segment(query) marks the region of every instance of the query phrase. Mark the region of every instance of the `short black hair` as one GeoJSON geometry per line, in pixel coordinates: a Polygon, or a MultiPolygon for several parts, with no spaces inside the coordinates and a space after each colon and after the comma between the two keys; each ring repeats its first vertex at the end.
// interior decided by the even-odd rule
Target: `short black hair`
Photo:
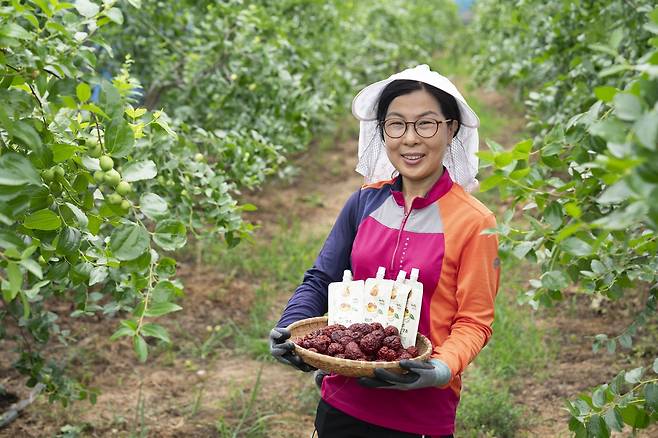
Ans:
{"type": "Polygon", "coordinates": [[[461,116],[456,99],[450,94],[433,86],[423,82],[412,80],[395,80],[390,83],[382,90],[377,105],[377,119],[379,126],[380,135],[384,140],[383,126],[388,108],[393,99],[399,96],[407,94],[419,90],[425,90],[433,96],[437,101],[442,112],[447,119],[457,120],[458,124],[455,134],[456,135],[461,125],[461,116]]]}

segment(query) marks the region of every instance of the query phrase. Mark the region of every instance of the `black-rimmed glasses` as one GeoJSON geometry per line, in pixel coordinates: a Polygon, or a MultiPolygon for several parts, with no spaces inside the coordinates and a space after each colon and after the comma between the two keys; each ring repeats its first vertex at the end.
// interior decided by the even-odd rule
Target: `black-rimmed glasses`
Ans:
{"type": "Polygon", "coordinates": [[[433,137],[438,131],[439,125],[442,123],[452,122],[452,119],[440,120],[425,118],[420,119],[414,122],[408,122],[402,119],[396,118],[384,120],[384,132],[391,138],[399,138],[405,135],[408,124],[413,124],[416,132],[420,137],[427,138],[433,137]]]}

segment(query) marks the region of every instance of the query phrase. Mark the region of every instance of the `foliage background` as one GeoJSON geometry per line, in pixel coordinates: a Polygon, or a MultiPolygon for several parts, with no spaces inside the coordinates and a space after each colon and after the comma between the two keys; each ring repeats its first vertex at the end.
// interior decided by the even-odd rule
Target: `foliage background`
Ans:
{"type": "MultiPolygon", "coordinates": [[[[480,157],[488,176],[481,185],[508,207],[498,229],[507,261],[524,260],[541,268],[520,301],[535,308],[556,305],[573,291],[596,302],[641,297],[645,305],[626,329],[615,335],[597,334],[593,348],[610,352],[633,347],[639,328],[655,317],[657,297],[658,164],[656,157],[658,130],[658,12],[651,1],[585,1],[483,0],[477,3],[471,24],[463,28],[452,2],[266,0],[187,1],[106,0],[102,1],[14,0],[0,4],[0,289],[0,339],[14,342],[14,367],[25,376],[28,387],[43,388],[50,401],[95,400],[98,392],[72,376],[63,355],[53,354],[53,344],[68,349],[77,342],[60,324],[63,318],[87,322],[99,317],[116,326],[114,339],[128,336],[140,361],[174,342],[161,319],[180,308],[183,286],[176,276],[176,254],[191,238],[196,242],[223,240],[228,248],[250,238],[253,228],[242,216],[256,207],[238,202],[244,192],[261,187],[272,177],[289,177],[297,173],[288,160],[306,149],[314,137],[336,131],[355,91],[368,81],[443,54],[496,88],[511,87],[525,104],[529,138],[508,150],[492,141],[480,157]]],[[[605,436],[626,426],[642,430],[658,419],[658,362],[650,353],[612,380],[568,402],[571,430],[578,436],[605,436]]]]}

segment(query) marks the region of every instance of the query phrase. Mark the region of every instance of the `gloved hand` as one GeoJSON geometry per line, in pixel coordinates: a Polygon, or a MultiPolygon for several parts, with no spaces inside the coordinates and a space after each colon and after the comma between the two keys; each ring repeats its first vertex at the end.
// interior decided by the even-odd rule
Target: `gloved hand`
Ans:
{"type": "Polygon", "coordinates": [[[357,380],[361,385],[372,388],[380,388],[406,390],[443,386],[451,380],[452,374],[448,366],[442,361],[438,359],[431,359],[426,362],[415,360],[401,360],[399,363],[401,368],[408,370],[409,372],[405,374],[397,374],[382,368],[376,368],[374,371],[376,378],[361,377],[357,380]]]}
{"type": "Polygon", "coordinates": [[[298,356],[294,352],[294,344],[289,339],[291,335],[290,330],[280,327],[272,329],[269,335],[269,344],[270,352],[275,359],[280,362],[294,367],[304,372],[313,371],[315,368],[307,364],[298,356]]]}
{"type": "Polygon", "coordinates": [[[318,389],[322,389],[322,382],[324,378],[325,377],[330,374],[328,372],[320,369],[319,369],[314,372],[314,381],[318,389]]]}

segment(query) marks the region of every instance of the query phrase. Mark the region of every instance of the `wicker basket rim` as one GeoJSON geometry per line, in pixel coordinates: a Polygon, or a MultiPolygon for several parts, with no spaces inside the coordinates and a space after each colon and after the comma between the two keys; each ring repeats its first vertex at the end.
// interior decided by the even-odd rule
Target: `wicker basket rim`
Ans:
{"type": "MultiPolygon", "coordinates": [[[[295,348],[301,350],[303,356],[307,356],[312,358],[316,361],[325,363],[331,366],[344,367],[348,367],[354,369],[370,370],[376,368],[399,368],[399,361],[360,361],[349,359],[337,358],[323,354],[310,351],[300,346],[295,343],[295,348]]],[[[317,325],[319,326],[324,325],[328,322],[328,316],[321,316],[304,319],[290,324],[287,328],[292,331],[300,326],[317,325]]],[[[432,349],[430,339],[418,332],[416,346],[420,341],[424,346],[427,351],[413,359],[415,360],[424,360],[430,357],[432,349]]]]}

